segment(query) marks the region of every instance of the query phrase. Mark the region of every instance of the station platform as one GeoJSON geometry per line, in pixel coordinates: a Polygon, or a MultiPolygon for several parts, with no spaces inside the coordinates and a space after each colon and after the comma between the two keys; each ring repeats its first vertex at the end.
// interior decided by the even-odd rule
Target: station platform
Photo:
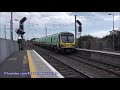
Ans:
{"type": "Polygon", "coordinates": [[[104,51],[96,50],[85,49],[79,48],[75,48],[78,50],[80,50],[92,52],[101,53],[105,54],[116,55],[120,56],[120,52],[110,51],[112,52],[108,51],[104,51]]]}
{"type": "Polygon", "coordinates": [[[0,64],[0,78],[65,78],[54,68],[43,58],[34,50],[33,50],[29,47],[27,47],[23,50],[15,52],[10,56],[7,58],[6,59],[3,63],[0,64]]]}
{"type": "Polygon", "coordinates": [[[95,60],[101,62],[112,65],[118,67],[120,67],[120,53],[115,51],[110,51],[112,52],[108,51],[104,51],[94,50],[86,49],[76,48],[78,52],[78,53],[81,57],[85,57],[86,58],[95,60]]]}
{"type": "Polygon", "coordinates": [[[31,77],[34,78],[65,78],[54,68],[43,58],[34,50],[27,50],[27,53],[29,62],[30,72],[32,72],[31,77]]]}
{"type": "Polygon", "coordinates": [[[11,55],[5,59],[1,64],[0,62],[0,78],[30,78],[32,77],[28,74],[26,74],[26,72],[30,72],[29,68],[29,64],[27,58],[27,52],[26,51],[28,48],[29,47],[25,48],[25,50],[17,51],[13,53],[11,54],[13,55],[11,55]]]}

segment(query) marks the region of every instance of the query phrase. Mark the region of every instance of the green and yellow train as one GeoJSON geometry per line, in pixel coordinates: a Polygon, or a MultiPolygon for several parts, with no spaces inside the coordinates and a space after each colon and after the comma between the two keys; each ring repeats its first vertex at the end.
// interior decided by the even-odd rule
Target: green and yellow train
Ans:
{"type": "Polygon", "coordinates": [[[75,41],[74,34],[73,34],[69,32],[62,32],[48,36],[40,38],[36,38],[33,42],[34,44],[42,47],[53,49],[58,52],[74,52],[75,50],[75,41]]]}

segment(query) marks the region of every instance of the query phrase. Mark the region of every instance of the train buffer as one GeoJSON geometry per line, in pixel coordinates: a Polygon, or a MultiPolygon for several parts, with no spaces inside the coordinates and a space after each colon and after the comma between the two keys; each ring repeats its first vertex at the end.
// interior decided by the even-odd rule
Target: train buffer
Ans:
{"type": "Polygon", "coordinates": [[[34,50],[26,49],[23,50],[15,52],[0,64],[0,78],[65,78],[55,69],[43,58],[34,50]]]}

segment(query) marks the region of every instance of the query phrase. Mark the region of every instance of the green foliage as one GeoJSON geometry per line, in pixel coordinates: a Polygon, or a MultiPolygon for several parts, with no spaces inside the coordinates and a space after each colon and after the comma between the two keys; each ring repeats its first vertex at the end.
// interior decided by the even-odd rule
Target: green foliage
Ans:
{"type": "MultiPolygon", "coordinates": [[[[120,31],[117,31],[117,34],[114,35],[114,42],[115,48],[114,46],[115,50],[120,50],[120,31]]],[[[106,40],[112,43],[113,41],[113,35],[107,35],[103,37],[102,40],[106,40]]]]}
{"type": "MultiPolygon", "coordinates": [[[[113,36],[113,35],[107,35],[103,37],[102,40],[112,40],[113,36]]],[[[114,34],[115,40],[120,39],[120,31],[117,31],[117,35],[115,35],[114,34]]]]}
{"type": "Polygon", "coordinates": [[[29,41],[32,41],[36,39],[37,38],[33,38],[29,41]]]}
{"type": "Polygon", "coordinates": [[[92,37],[94,36],[87,34],[89,35],[85,35],[79,38],[79,40],[84,41],[86,41],[90,39],[95,39],[93,38],[100,39],[97,37],[92,37]]]}

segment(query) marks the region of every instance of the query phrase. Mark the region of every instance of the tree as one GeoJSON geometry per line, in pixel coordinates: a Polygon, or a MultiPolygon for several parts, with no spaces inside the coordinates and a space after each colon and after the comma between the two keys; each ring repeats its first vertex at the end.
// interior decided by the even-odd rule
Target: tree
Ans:
{"type": "Polygon", "coordinates": [[[94,37],[90,35],[85,35],[79,38],[80,41],[85,41],[89,39],[93,39],[94,37]]]}
{"type": "MultiPolygon", "coordinates": [[[[120,50],[120,31],[117,30],[116,32],[118,33],[114,35],[114,42],[115,48],[114,46],[115,50],[120,50]]],[[[112,46],[113,39],[113,35],[109,35],[111,34],[105,36],[101,39],[104,40],[106,40],[111,43],[112,46]]]]}
{"type": "Polygon", "coordinates": [[[94,36],[87,34],[89,35],[85,35],[83,36],[78,38],[77,43],[78,41],[78,47],[82,47],[81,46],[82,41],[87,41],[89,43],[88,46],[90,49],[90,41],[88,40],[95,39],[100,39],[98,37],[94,37],[94,36]]]}
{"type": "Polygon", "coordinates": [[[37,38],[33,38],[29,41],[35,40],[37,38]]]}

